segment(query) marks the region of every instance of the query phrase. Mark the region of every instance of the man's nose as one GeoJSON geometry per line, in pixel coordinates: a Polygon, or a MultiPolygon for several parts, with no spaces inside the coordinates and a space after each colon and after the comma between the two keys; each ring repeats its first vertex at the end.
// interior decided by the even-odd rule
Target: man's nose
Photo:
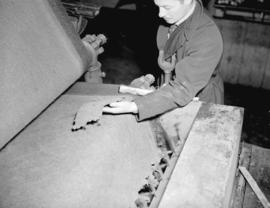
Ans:
{"type": "Polygon", "coordinates": [[[159,8],[159,17],[162,17],[160,18],[164,17],[166,12],[165,9],[161,8],[159,8]]]}

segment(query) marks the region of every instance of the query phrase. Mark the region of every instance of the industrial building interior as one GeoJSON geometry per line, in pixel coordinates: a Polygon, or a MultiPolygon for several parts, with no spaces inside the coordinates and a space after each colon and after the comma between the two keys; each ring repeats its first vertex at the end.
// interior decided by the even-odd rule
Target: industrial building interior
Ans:
{"type": "MultiPolygon", "coordinates": [[[[101,9],[100,13],[95,19],[91,20],[82,36],[88,33],[105,33],[108,37],[108,41],[104,46],[104,53],[99,57],[102,64],[102,69],[106,74],[104,81],[105,83],[124,84],[128,84],[134,79],[142,75],[149,73],[155,74],[160,70],[157,66],[156,36],[156,29],[157,15],[155,9],[151,7],[151,3],[144,8],[138,11],[134,8],[136,1],[128,3],[128,9],[118,9],[106,7],[101,9]]],[[[269,167],[270,163],[270,98],[270,94],[269,87],[256,86],[252,86],[250,82],[239,83],[228,78],[225,82],[225,105],[241,106],[245,109],[242,133],[242,140],[260,149],[255,150],[257,160],[261,160],[261,164],[254,159],[253,173],[258,183],[268,198],[270,198],[270,171],[269,167]]],[[[264,59],[263,57],[269,57],[270,42],[268,38],[270,34],[270,24],[244,20],[236,18],[228,21],[234,21],[239,24],[239,27],[234,29],[242,30],[241,25],[242,21],[250,27],[258,25],[264,28],[264,35],[258,34],[257,39],[263,38],[257,42],[264,42],[267,51],[262,58],[262,62],[267,62],[265,66],[269,71],[268,58],[264,59]]],[[[247,208],[256,207],[263,207],[253,194],[251,190],[243,207],[247,208]]],[[[214,14],[215,8],[209,1],[205,3],[206,9],[214,14]]],[[[260,43],[254,42],[254,47],[249,50],[256,50],[260,43]]],[[[215,18],[221,24],[222,19],[215,18]]],[[[260,76],[258,71],[253,74],[260,76]]],[[[245,66],[244,63],[240,68],[245,66]]],[[[256,68],[251,69],[256,71],[256,68]]]]}
{"type": "MultiPolygon", "coordinates": [[[[107,74],[104,79],[104,83],[122,84],[129,84],[132,80],[148,73],[157,74],[161,72],[157,65],[156,33],[158,21],[156,8],[151,3],[143,1],[129,1],[125,2],[120,0],[120,10],[118,4],[114,7],[105,7],[100,9],[100,14],[89,22],[82,36],[86,34],[96,34],[103,33],[108,37],[108,41],[104,46],[104,53],[99,57],[102,64],[102,70],[107,74]],[[138,3],[142,3],[144,7],[137,9],[138,3]]],[[[260,86],[254,87],[249,82],[241,83],[228,79],[225,81],[225,104],[230,105],[243,107],[245,109],[242,133],[242,141],[260,148],[254,151],[256,155],[253,164],[255,167],[251,168],[258,183],[268,198],[270,198],[270,149],[270,98],[270,94],[269,87],[264,87],[260,86]],[[262,160],[261,163],[255,160],[262,160]]],[[[240,26],[236,29],[241,30],[241,21],[252,26],[258,24],[266,29],[261,41],[266,43],[265,47],[268,48],[265,57],[269,56],[270,42],[267,35],[270,35],[270,28],[269,24],[260,22],[261,20],[256,21],[239,19],[231,17],[230,21],[236,21],[240,26]]],[[[243,208],[264,207],[250,189],[243,204],[243,208]]],[[[206,9],[214,16],[216,12],[213,1],[205,1],[204,4],[206,9]]],[[[221,24],[222,19],[216,17],[217,21],[221,24]]],[[[256,41],[255,46],[249,50],[256,50],[256,41]]],[[[254,7],[256,1],[250,1],[254,7]]],[[[260,40],[260,34],[255,38],[260,40]]],[[[266,64],[268,68],[264,70],[269,70],[269,65],[266,64]]],[[[256,71],[256,68],[251,69],[256,71]]]]}
{"type": "Polygon", "coordinates": [[[206,104],[194,101],[182,110],[169,112],[159,119],[160,125],[154,120],[139,122],[131,115],[123,115],[119,116],[103,115],[100,123],[95,120],[86,121],[83,128],[73,129],[76,118],[79,114],[82,103],[89,102],[91,116],[97,116],[99,107],[120,96],[118,90],[119,85],[127,86],[135,79],[143,75],[152,74],[158,78],[162,73],[157,62],[158,50],[156,44],[156,34],[160,21],[157,8],[151,0],[48,0],[40,2],[32,1],[25,2],[0,0],[0,22],[5,28],[0,33],[2,49],[0,57],[3,86],[0,91],[5,99],[0,100],[0,115],[7,120],[0,122],[0,166],[0,208],[28,208],[47,207],[56,208],[113,207],[160,208],[164,207],[249,208],[270,208],[270,202],[270,29],[270,7],[268,2],[263,0],[203,0],[204,8],[214,20],[221,31],[224,43],[224,51],[220,66],[224,81],[225,105],[206,104]],[[106,38],[94,46],[83,41],[89,34],[106,38]],[[23,22],[25,17],[25,30],[15,26],[23,22]],[[206,150],[200,150],[200,145],[209,148],[209,156],[206,150]],[[95,57],[101,65],[96,68],[95,57]],[[9,13],[16,10],[18,17],[9,13]],[[91,62],[90,70],[84,66],[91,62]],[[65,131],[73,124],[72,131],[65,131]],[[55,66],[57,71],[48,69],[55,66]],[[19,101],[22,105],[12,104],[19,101]],[[23,48],[29,44],[28,50],[23,48]]]}
{"type": "MultiPolygon", "coordinates": [[[[140,76],[148,73],[157,74],[161,72],[157,65],[156,37],[157,21],[157,16],[156,11],[146,7],[141,13],[135,11],[133,2],[127,4],[131,4],[133,9],[116,9],[108,7],[101,8],[99,15],[93,19],[90,19],[87,27],[81,35],[83,37],[87,34],[104,34],[108,37],[108,41],[104,46],[104,53],[99,58],[102,64],[102,70],[107,74],[104,78],[104,83],[121,84],[128,84],[134,79],[140,76]]],[[[270,100],[265,98],[270,96],[269,88],[260,86],[254,87],[248,82],[241,84],[229,79],[225,81],[225,104],[240,106],[245,108],[244,125],[244,135],[242,135],[246,142],[266,148],[270,148],[269,127],[270,123],[270,100]]],[[[269,46],[268,36],[266,35],[269,30],[269,25],[263,24],[266,31],[261,41],[265,43],[265,47],[269,46]]],[[[265,62],[269,59],[261,57],[265,62]]],[[[268,52],[264,53],[267,57],[268,52]]]]}

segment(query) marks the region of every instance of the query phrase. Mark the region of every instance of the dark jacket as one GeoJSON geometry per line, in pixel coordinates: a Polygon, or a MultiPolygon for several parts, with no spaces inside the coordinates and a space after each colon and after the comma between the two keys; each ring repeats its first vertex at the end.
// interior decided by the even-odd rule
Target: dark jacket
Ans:
{"type": "Polygon", "coordinates": [[[137,98],[133,101],[137,104],[139,111],[138,116],[138,120],[141,120],[158,115],[178,107],[182,107],[188,104],[195,96],[199,97],[201,101],[223,104],[223,82],[218,71],[218,67],[223,51],[223,41],[219,29],[210,17],[206,14],[200,1],[196,1],[196,6],[193,14],[172,33],[168,40],[168,27],[164,26],[160,26],[157,35],[157,43],[159,50],[163,48],[165,59],[169,58],[176,53],[177,61],[175,68],[174,78],[165,86],[148,95],[137,98]]]}

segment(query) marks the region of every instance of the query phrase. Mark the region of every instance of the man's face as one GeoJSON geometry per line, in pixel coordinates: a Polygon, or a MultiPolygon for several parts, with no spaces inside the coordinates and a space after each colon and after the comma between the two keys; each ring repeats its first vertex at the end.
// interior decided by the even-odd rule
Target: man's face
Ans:
{"type": "Polygon", "coordinates": [[[159,17],[164,19],[167,23],[172,24],[176,23],[177,22],[183,18],[188,12],[190,8],[190,2],[192,1],[182,0],[154,0],[155,4],[159,7],[159,17]]]}

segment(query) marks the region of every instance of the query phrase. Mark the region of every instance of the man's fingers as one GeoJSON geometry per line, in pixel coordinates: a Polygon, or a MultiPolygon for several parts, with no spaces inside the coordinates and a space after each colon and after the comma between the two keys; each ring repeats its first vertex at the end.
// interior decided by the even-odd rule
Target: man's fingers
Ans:
{"type": "Polygon", "coordinates": [[[87,34],[83,39],[83,40],[88,41],[91,43],[97,39],[97,36],[95,34],[89,35],[91,34],[87,34]]]}
{"type": "Polygon", "coordinates": [[[115,102],[111,103],[107,106],[103,107],[103,112],[116,114],[127,113],[138,113],[138,109],[137,105],[133,102],[127,101],[121,101],[119,102],[115,102]]]}
{"type": "Polygon", "coordinates": [[[111,103],[108,105],[112,108],[120,107],[121,106],[121,102],[112,102],[114,103],[111,103]]]}
{"type": "Polygon", "coordinates": [[[174,66],[176,65],[176,55],[175,53],[172,57],[171,63],[173,67],[174,66]]]}
{"type": "Polygon", "coordinates": [[[145,95],[150,93],[154,91],[151,89],[144,89],[131,87],[124,85],[120,85],[119,90],[120,93],[127,93],[135,95],[145,95]]]}
{"type": "Polygon", "coordinates": [[[105,113],[110,113],[115,114],[120,113],[118,108],[107,107],[103,107],[102,112],[105,113]]]}
{"type": "Polygon", "coordinates": [[[164,52],[165,51],[161,50],[159,52],[158,60],[158,64],[161,65],[163,64],[164,60],[164,52]]]}
{"type": "Polygon", "coordinates": [[[121,102],[113,102],[103,107],[102,112],[108,113],[112,113],[115,114],[120,112],[119,107],[119,106],[121,102]]]}
{"type": "Polygon", "coordinates": [[[159,58],[163,59],[164,57],[164,50],[159,50],[159,58]]]}

